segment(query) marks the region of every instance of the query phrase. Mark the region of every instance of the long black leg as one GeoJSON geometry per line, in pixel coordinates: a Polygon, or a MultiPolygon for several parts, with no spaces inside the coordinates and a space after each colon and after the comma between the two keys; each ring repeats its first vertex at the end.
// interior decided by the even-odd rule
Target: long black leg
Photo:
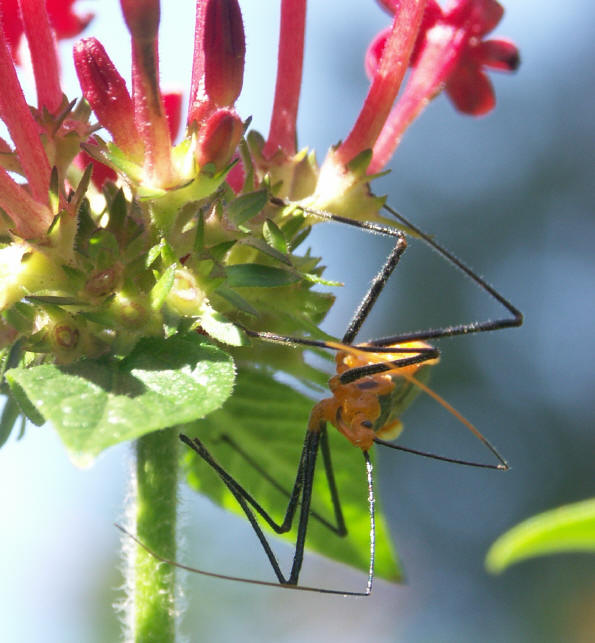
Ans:
{"type": "Polygon", "coordinates": [[[352,343],[366,319],[399,261],[407,246],[404,236],[400,234],[395,246],[389,255],[384,265],[375,277],[362,301],[354,314],[342,339],[343,343],[348,344],[352,343]]]}
{"type": "Polygon", "coordinates": [[[375,511],[375,498],[373,478],[373,467],[368,451],[363,451],[366,469],[368,492],[368,500],[370,523],[370,548],[369,565],[368,578],[365,593],[366,596],[371,593],[374,577],[375,555],[376,534],[375,511]]]}
{"type": "MultiPolygon", "coordinates": [[[[330,531],[340,536],[345,535],[345,527],[339,504],[339,514],[336,513],[337,501],[335,501],[336,493],[336,487],[332,470],[327,467],[327,458],[331,459],[328,444],[328,435],[325,430],[323,435],[321,435],[320,447],[322,452],[325,469],[333,502],[337,524],[334,525],[314,510],[311,510],[310,515],[326,528],[330,531]]],[[[229,435],[224,434],[220,436],[219,441],[225,443],[239,455],[251,467],[274,488],[289,499],[292,494],[276,480],[256,461],[229,435]]]]}
{"type": "Polygon", "coordinates": [[[307,431],[308,435],[304,447],[304,470],[302,499],[298,525],[294,556],[288,583],[291,585],[297,584],[303,561],[307,529],[310,516],[310,510],[315,470],[316,460],[320,438],[320,433],[316,431],[307,431]]]}
{"type": "Polygon", "coordinates": [[[270,515],[251,495],[214,460],[206,448],[197,438],[191,439],[184,434],[180,434],[180,439],[197,453],[217,473],[241,506],[252,526],[261,544],[280,583],[293,585],[297,583],[303,560],[306,534],[309,516],[316,460],[320,437],[320,433],[316,431],[307,431],[295,481],[283,522],[279,524],[270,515]],[[256,519],[253,509],[262,517],[276,533],[286,533],[291,527],[296,510],[301,496],[300,514],[294,556],[291,571],[288,579],[285,578],[265,536],[256,519]]]}
{"type": "Polygon", "coordinates": [[[347,530],[344,518],[342,512],[341,504],[338,493],[331,458],[331,454],[326,423],[321,427],[320,448],[323,460],[328,486],[335,515],[335,520],[337,524],[336,532],[339,536],[343,536],[347,535],[347,530]]]}
{"type": "Polygon", "coordinates": [[[206,448],[198,438],[189,438],[185,434],[180,434],[180,439],[197,453],[219,476],[236,498],[240,496],[244,502],[251,506],[267,523],[276,533],[283,534],[290,530],[296,510],[298,506],[304,480],[304,467],[305,455],[311,436],[309,430],[306,434],[298,468],[283,522],[279,523],[260,505],[252,495],[231,476],[217,463],[206,448]]]}
{"type": "Polygon", "coordinates": [[[311,587],[302,585],[292,585],[253,579],[228,575],[204,570],[180,563],[171,559],[164,557],[149,547],[133,534],[118,523],[114,523],[114,526],[134,541],[152,556],[163,563],[194,573],[212,578],[232,581],[261,586],[292,590],[344,596],[368,596],[370,591],[362,592],[345,591],[322,588],[311,587]]]}
{"type": "MultiPolygon", "coordinates": [[[[380,347],[416,340],[422,340],[497,330],[522,325],[523,319],[522,313],[488,283],[449,251],[435,241],[428,235],[389,206],[383,205],[384,209],[397,219],[416,235],[467,276],[509,311],[511,316],[505,318],[460,324],[447,327],[404,333],[382,338],[368,342],[369,345],[380,347]]],[[[379,223],[354,220],[317,209],[294,204],[299,208],[309,213],[324,219],[348,225],[386,236],[395,237],[402,235],[401,231],[379,223]]],[[[281,207],[292,205],[280,199],[273,198],[270,202],[281,207]]],[[[355,317],[350,326],[355,323],[355,317]]]]}
{"type": "Polygon", "coordinates": [[[278,343],[290,345],[301,345],[319,348],[337,350],[348,350],[352,348],[360,352],[367,352],[377,354],[394,354],[395,352],[405,354],[412,354],[412,358],[400,358],[397,360],[386,362],[388,368],[383,370],[391,369],[391,365],[402,367],[438,358],[440,353],[435,347],[400,347],[396,350],[394,346],[375,346],[370,342],[363,344],[352,345],[334,341],[324,341],[281,335],[273,333],[250,330],[236,323],[249,336],[273,343],[278,343]]]}

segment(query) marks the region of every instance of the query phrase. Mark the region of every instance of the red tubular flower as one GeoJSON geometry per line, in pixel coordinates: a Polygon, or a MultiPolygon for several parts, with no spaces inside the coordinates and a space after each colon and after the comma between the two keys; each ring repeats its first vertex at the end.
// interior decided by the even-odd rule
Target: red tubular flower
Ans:
{"type": "Polygon", "coordinates": [[[30,192],[34,199],[42,204],[48,204],[48,195],[50,171],[50,166],[39,136],[40,131],[27,104],[17,77],[12,58],[5,39],[0,37],[0,95],[0,116],[8,128],[12,140],[24,174],[27,179],[30,192]]]}
{"type": "MultiPolygon", "coordinates": [[[[73,8],[77,0],[45,0],[45,6],[50,22],[56,37],[59,40],[73,37],[81,33],[93,18],[93,13],[87,13],[80,15],[73,8]]],[[[4,18],[4,32],[14,59],[18,64],[18,49],[21,37],[24,32],[24,26],[18,6],[19,0],[0,0],[0,10],[4,18]]]]}
{"type": "MultiPolygon", "coordinates": [[[[413,70],[403,94],[392,111],[373,149],[373,159],[368,170],[373,173],[381,169],[391,157],[405,130],[431,99],[444,88],[455,105],[462,112],[477,116],[489,112],[495,104],[493,87],[483,70],[483,66],[510,72],[519,66],[518,49],[508,40],[496,40],[482,41],[482,37],[491,31],[501,19],[504,10],[496,0],[456,0],[443,12],[434,0],[430,0],[411,60],[413,70]]],[[[382,48],[382,34],[374,43],[368,55],[367,67],[372,70],[382,48]]]]}
{"type": "Polygon", "coordinates": [[[133,64],[132,70],[135,123],[144,145],[144,169],[147,180],[156,186],[168,188],[174,181],[174,172],[171,159],[171,139],[159,86],[159,71],[157,41],[157,36],[160,17],[159,0],[121,0],[121,6],[125,20],[131,35],[133,64]]]}
{"type": "Polygon", "coordinates": [[[50,21],[58,39],[62,39],[73,38],[82,32],[92,19],[94,14],[89,12],[80,15],[74,10],[73,6],[77,0],[46,0],[46,5],[48,13],[50,17],[50,21]]]}
{"type": "Polygon", "coordinates": [[[232,110],[223,108],[215,111],[201,127],[198,134],[198,142],[196,152],[196,161],[200,168],[208,163],[213,164],[216,171],[221,171],[229,162],[232,157],[243,134],[243,124],[239,116],[232,110]]]}
{"type": "Polygon", "coordinates": [[[135,124],[133,104],[124,80],[118,72],[100,42],[93,38],[85,38],[75,44],[73,52],[75,67],[83,93],[102,126],[109,131],[116,145],[133,160],[141,163],[143,156],[143,146],[135,124]]]}
{"type": "Polygon", "coordinates": [[[200,126],[217,107],[232,107],[242,89],[245,51],[245,40],[241,13],[238,0],[197,0],[194,54],[188,120],[189,125],[194,122],[200,126]]]}
{"type": "Polygon", "coordinates": [[[182,91],[170,91],[168,92],[164,92],[162,96],[168,125],[170,133],[171,139],[175,140],[180,128],[181,120],[182,98],[182,91]]]}
{"type": "Polygon", "coordinates": [[[269,134],[267,141],[263,149],[263,156],[268,159],[279,149],[287,156],[293,156],[296,152],[296,123],[302,76],[304,48],[306,5],[306,0],[283,0],[281,7],[281,23],[278,54],[278,64],[275,97],[269,134]]]}
{"type": "MultiPolygon", "coordinates": [[[[29,239],[42,236],[48,230],[54,216],[46,205],[37,201],[20,185],[11,178],[4,168],[0,167],[0,206],[8,215],[12,219],[16,233],[22,238],[29,239]]],[[[47,199],[47,187],[46,189],[46,201],[47,199]]]]}
{"type": "Polygon", "coordinates": [[[344,142],[339,146],[334,155],[336,162],[345,166],[362,151],[373,147],[387,118],[404,76],[422,19],[426,2],[422,0],[401,0],[396,10],[390,35],[386,42],[383,55],[374,77],[362,109],[352,130],[344,142]]]}
{"type": "Polygon", "coordinates": [[[59,108],[62,101],[62,93],[59,76],[59,66],[56,48],[56,41],[50,25],[45,0],[19,0],[20,9],[26,35],[29,46],[37,91],[38,108],[46,108],[51,114],[59,108]]]}

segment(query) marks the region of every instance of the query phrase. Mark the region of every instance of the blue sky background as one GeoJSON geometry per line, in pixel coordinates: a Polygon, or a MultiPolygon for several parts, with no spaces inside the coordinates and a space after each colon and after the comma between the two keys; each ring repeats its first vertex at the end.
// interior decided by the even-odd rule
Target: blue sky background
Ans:
{"type": "MultiPolygon", "coordinates": [[[[496,112],[480,120],[464,118],[441,96],[410,129],[390,166],[393,172],[374,186],[377,193],[389,193],[389,202],[475,267],[527,314],[523,329],[441,342],[443,361],[431,384],[467,416],[504,452],[514,468],[506,474],[468,470],[394,453],[379,454],[380,490],[409,579],[404,587],[379,582],[371,599],[357,601],[187,577],[184,590],[188,611],[181,628],[188,640],[392,642],[588,642],[595,631],[595,562],[590,556],[570,555],[529,561],[496,578],[486,575],[482,562],[490,542],[513,524],[541,510],[594,495],[593,464],[593,281],[594,111],[592,3],[526,0],[507,4],[507,15],[495,33],[512,38],[521,48],[523,63],[515,77],[493,75],[498,101],[496,112]]],[[[118,534],[111,524],[123,515],[131,457],[128,445],[111,448],[87,471],[74,468],[51,427],[30,427],[21,442],[12,438],[0,452],[0,504],[4,518],[0,538],[0,607],[2,639],[10,643],[101,643],[118,640],[118,626],[110,604],[119,599],[118,534]]],[[[315,148],[321,160],[327,147],[347,135],[368,88],[362,64],[366,44],[388,20],[372,1],[310,2],[303,90],[298,129],[300,143],[315,148]]],[[[363,339],[421,327],[498,315],[489,299],[423,247],[413,243],[361,335],[363,339]]],[[[187,561],[216,571],[266,578],[271,574],[248,525],[186,490],[182,493],[187,561]]],[[[390,249],[388,241],[324,224],[313,233],[313,252],[324,254],[330,278],[347,282],[324,328],[339,336],[369,281],[390,249]]],[[[274,90],[278,1],[242,2],[247,38],[246,78],[237,110],[266,135],[274,90]]],[[[420,399],[406,416],[405,444],[462,457],[483,457],[480,445],[430,400],[420,399]]],[[[161,53],[163,86],[189,87],[194,22],[192,1],[164,2],[161,53]]],[[[125,76],[129,67],[128,41],[116,0],[87,3],[99,13],[89,34],[98,35],[125,76]]],[[[304,583],[362,588],[362,575],[311,556],[306,562],[304,583]]],[[[78,95],[69,56],[65,53],[64,78],[70,97],[78,95]]]]}

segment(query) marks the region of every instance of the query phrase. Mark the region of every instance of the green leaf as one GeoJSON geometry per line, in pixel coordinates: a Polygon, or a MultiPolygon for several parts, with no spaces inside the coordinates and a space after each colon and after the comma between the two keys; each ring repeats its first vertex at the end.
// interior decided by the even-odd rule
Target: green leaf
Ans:
{"type": "Polygon", "coordinates": [[[40,414],[54,425],[74,462],[81,466],[87,465],[104,449],[122,441],[135,439],[147,433],[200,418],[221,406],[231,393],[234,379],[234,367],[230,356],[195,333],[167,338],[146,338],[140,341],[128,357],[120,361],[84,360],[68,366],[45,365],[29,368],[12,369],[5,374],[13,393],[21,391],[40,414]]]}
{"type": "Polygon", "coordinates": [[[10,386],[11,397],[15,400],[24,416],[37,426],[41,426],[46,422],[46,418],[40,413],[32,403],[27,394],[16,381],[14,382],[10,379],[9,374],[14,372],[15,369],[6,372],[6,379],[10,386]]]}
{"type": "Polygon", "coordinates": [[[109,219],[107,228],[118,240],[123,238],[128,211],[127,203],[122,189],[118,189],[113,199],[109,205],[109,219]]]}
{"type": "Polygon", "coordinates": [[[220,342],[233,346],[247,346],[249,342],[245,334],[235,325],[223,315],[206,304],[202,305],[199,323],[203,330],[211,337],[220,342]]]}
{"type": "Polygon", "coordinates": [[[282,253],[287,254],[289,250],[283,233],[277,225],[271,219],[267,219],[263,225],[263,235],[267,243],[279,252],[282,253]]]}
{"type": "Polygon", "coordinates": [[[530,518],[517,525],[500,537],[491,547],[486,558],[486,568],[493,573],[500,573],[512,564],[528,558],[548,554],[567,552],[595,552],[595,498],[550,510],[530,518]]]}
{"type": "MultiPolygon", "coordinates": [[[[194,425],[189,433],[199,437],[222,467],[251,493],[257,501],[279,521],[283,518],[288,499],[241,456],[238,451],[219,438],[226,434],[284,489],[290,491],[294,482],[309,415],[313,405],[312,400],[273,379],[271,375],[256,370],[245,370],[239,374],[235,391],[222,408],[194,425]]],[[[338,537],[311,515],[308,528],[307,545],[309,549],[367,572],[369,561],[369,522],[366,477],[362,453],[329,425],[333,467],[348,531],[347,537],[338,537]]],[[[183,458],[190,486],[210,497],[215,503],[243,516],[243,512],[229,491],[210,467],[188,449],[183,458]]],[[[400,578],[400,570],[396,561],[385,520],[377,497],[376,512],[377,543],[376,556],[376,575],[395,581],[400,578]]],[[[334,516],[321,456],[317,464],[312,503],[312,510],[334,523],[334,516]]],[[[295,543],[295,528],[283,538],[295,543]]]]}
{"type": "Polygon", "coordinates": [[[166,269],[152,289],[150,294],[151,300],[151,306],[154,311],[159,311],[163,305],[175,281],[176,264],[172,264],[166,269]]]}
{"type": "Polygon", "coordinates": [[[161,253],[161,244],[157,244],[152,246],[147,253],[145,261],[145,267],[149,268],[159,257],[161,253]]]}
{"type": "Polygon", "coordinates": [[[284,286],[301,280],[300,276],[294,273],[279,268],[258,264],[235,264],[225,268],[227,276],[227,286],[232,288],[237,287],[269,287],[284,286]]]}
{"type": "Polygon", "coordinates": [[[5,399],[5,403],[0,418],[0,448],[6,442],[12,432],[15,424],[21,414],[18,404],[10,396],[5,399]]]}
{"type": "Polygon", "coordinates": [[[266,190],[260,190],[239,196],[230,203],[227,209],[227,214],[237,227],[238,226],[260,213],[266,204],[268,199],[268,194],[266,190]]]}
{"type": "Polygon", "coordinates": [[[241,240],[241,245],[247,245],[286,265],[291,266],[290,258],[267,243],[263,240],[252,236],[248,236],[241,240]]]}
{"type": "Polygon", "coordinates": [[[89,257],[93,260],[97,261],[101,259],[106,262],[112,261],[119,256],[119,248],[118,243],[114,235],[106,229],[97,229],[92,235],[89,240],[89,257]]]}
{"type": "Polygon", "coordinates": [[[238,293],[223,286],[219,286],[216,290],[216,294],[222,297],[230,303],[237,309],[247,314],[255,317],[258,316],[258,311],[256,310],[242,297],[238,293]]]}
{"type": "Polygon", "coordinates": [[[36,304],[50,304],[56,306],[72,305],[81,306],[88,305],[88,302],[71,297],[65,296],[39,295],[30,295],[24,298],[29,302],[36,304]]]}

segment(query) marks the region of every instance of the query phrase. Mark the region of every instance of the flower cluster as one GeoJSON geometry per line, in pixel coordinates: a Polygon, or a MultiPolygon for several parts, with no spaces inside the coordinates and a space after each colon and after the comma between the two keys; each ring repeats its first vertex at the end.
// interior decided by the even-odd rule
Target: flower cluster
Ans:
{"type": "Polygon", "coordinates": [[[309,211],[317,209],[363,219],[378,219],[383,200],[370,194],[369,183],[390,159],[407,126],[443,88],[459,110],[480,115],[492,109],[495,97],[483,67],[512,71],[518,63],[517,49],[506,40],[482,40],[499,22],[503,10],[496,0],[454,0],[443,10],[435,0],[386,0],[381,4],[392,13],[392,25],[375,39],[365,59],[371,86],[351,132],[317,164],[313,151],[296,149],[296,122],[302,73],[306,0],[282,0],[277,80],[272,120],[267,139],[248,129],[249,121],[234,108],[242,88],[245,44],[239,0],[197,0],[194,54],[186,127],[181,142],[174,144],[180,121],[181,96],[162,94],[159,82],[158,34],[160,11],[159,0],[120,0],[131,41],[132,83],[130,90],[99,40],[86,37],[75,44],[73,57],[85,101],[68,101],[60,86],[56,39],[78,34],[92,18],[73,13],[74,0],[0,0],[0,113],[13,144],[0,140],[0,200],[3,246],[0,250],[0,303],[3,343],[8,346],[18,339],[23,352],[63,362],[106,354],[125,355],[140,337],[162,335],[183,324],[229,344],[244,344],[241,327],[315,333],[333,298],[311,290],[322,279],[318,259],[295,252],[316,219],[309,211]],[[37,106],[27,105],[15,70],[27,43],[37,88],[37,106]]]}

